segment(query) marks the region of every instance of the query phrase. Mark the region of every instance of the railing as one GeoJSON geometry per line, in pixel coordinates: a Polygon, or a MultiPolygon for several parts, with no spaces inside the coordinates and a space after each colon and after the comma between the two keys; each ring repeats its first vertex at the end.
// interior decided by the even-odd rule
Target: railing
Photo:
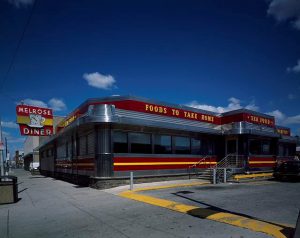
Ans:
{"type": "Polygon", "coordinates": [[[210,163],[209,164],[211,167],[211,157],[212,156],[208,155],[206,156],[205,156],[199,160],[199,161],[188,167],[189,180],[191,177],[191,170],[193,169],[196,175],[198,176],[198,173],[197,166],[201,164],[207,160],[208,158],[210,163]]]}
{"type": "Polygon", "coordinates": [[[203,162],[208,161],[210,162],[208,167],[211,171],[213,183],[218,183],[216,182],[222,181],[226,182],[226,181],[229,176],[227,173],[228,168],[229,169],[238,168],[244,168],[247,162],[247,158],[243,155],[233,154],[228,154],[221,160],[216,164],[212,166],[211,163],[211,156],[206,156],[202,158],[197,162],[190,166],[188,168],[189,180],[191,177],[191,171],[194,170],[194,172],[198,177],[198,165],[201,165],[203,162]]]}
{"type": "Polygon", "coordinates": [[[212,175],[213,180],[213,184],[223,181],[225,184],[230,175],[227,173],[227,169],[240,168],[244,168],[246,164],[247,161],[245,156],[243,155],[233,154],[229,154],[225,157],[214,166],[210,169],[212,169],[213,177],[212,175]]]}
{"type": "Polygon", "coordinates": [[[243,155],[233,154],[229,154],[225,157],[214,166],[211,168],[241,168],[245,167],[246,163],[246,157],[243,155]]]}

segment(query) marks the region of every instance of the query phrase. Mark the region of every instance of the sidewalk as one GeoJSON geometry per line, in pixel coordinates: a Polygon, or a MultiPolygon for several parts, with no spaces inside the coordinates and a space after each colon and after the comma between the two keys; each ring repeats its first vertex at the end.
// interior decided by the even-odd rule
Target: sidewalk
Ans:
{"type": "MultiPolygon", "coordinates": [[[[128,190],[130,186],[124,186],[103,191],[94,189],[87,187],[82,187],[62,181],[51,178],[38,175],[32,176],[29,172],[21,170],[15,170],[12,175],[18,176],[19,189],[19,202],[14,204],[0,205],[0,234],[1,238],[33,238],[35,237],[44,238],[76,237],[80,238],[85,237],[91,238],[108,237],[126,237],[134,238],[147,237],[154,238],[161,237],[165,238],[182,237],[199,238],[197,237],[228,238],[226,237],[239,238],[242,234],[243,238],[264,237],[268,236],[254,233],[248,230],[190,216],[117,196],[115,194],[128,190]]],[[[172,186],[179,183],[183,184],[196,182],[193,180],[176,180],[177,181],[154,182],[156,183],[134,185],[134,189],[138,189],[146,187],[167,186],[172,186]]]]}

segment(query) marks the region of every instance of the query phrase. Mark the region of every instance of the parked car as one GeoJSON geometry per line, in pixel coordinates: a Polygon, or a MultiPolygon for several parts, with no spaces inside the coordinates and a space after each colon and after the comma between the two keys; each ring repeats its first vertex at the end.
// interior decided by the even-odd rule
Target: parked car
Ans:
{"type": "Polygon", "coordinates": [[[283,179],[300,179],[300,161],[298,160],[295,160],[291,161],[286,161],[278,165],[275,169],[273,175],[275,178],[276,179],[282,180],[283,179]]]}
{"type": "Polygon", "coordinates": [[[34,162],[30,163],[29,169],[32,175],[33,174],[39,174],[39,168],[40,170],[39,163],[40,162],[34,162]]]}

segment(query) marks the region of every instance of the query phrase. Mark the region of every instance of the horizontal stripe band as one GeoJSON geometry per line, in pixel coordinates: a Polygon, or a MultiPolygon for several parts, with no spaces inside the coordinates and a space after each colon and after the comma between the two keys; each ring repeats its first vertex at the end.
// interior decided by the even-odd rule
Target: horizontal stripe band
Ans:
{"type": "MultiPolygon", "coordinates": [[[[17,123],[20,124],[28,124],[26,125],[30,124],[30,117],[28,116],[17,116],[17,123]]],[[[45,120],[42,124],[46,126],[52,126],[53,124],[53,119],[45,118],[45,120]]]]}
{"type": "Polygon", "coordinates": [[[249,161],[249,164],[256,164],[267,163],[272,164],[276,163],[276,161],[249,161]]]}
{"type": "MultiPolygon", "coordinates": [[[[142,162],[140,163],[114,163],[115,166],[123,166],[140,165],[194,165],[195,163],[193,162],[149,162],[151,163],[146,162],[142,162]]],[[[201,165],[208,164],[216,164],[216,162],[200,162],[202,163],[197,163],[197,164],[201,165]]]]}
{"type": "Polygon", "coordinates": [[[72,163],[67,164],[63,164],[59,163],[60,164],[56,164],[56,166],[73,166],[71,165],[76,166],[94,166],[94,163],[76,163],[70,164],[72,163]]]}

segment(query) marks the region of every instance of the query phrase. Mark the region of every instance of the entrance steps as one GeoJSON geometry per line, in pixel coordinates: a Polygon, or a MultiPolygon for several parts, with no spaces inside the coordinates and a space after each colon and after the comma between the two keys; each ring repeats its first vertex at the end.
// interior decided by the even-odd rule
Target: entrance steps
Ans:
{"type": "Polygon", "coordinates": [[[213,177],[212,171],[209,167],[208,169],[203,169],[198,171],[198,173],[197,178],[200,179],[211,181],[212,181],[212,175],[213,177]]]}

